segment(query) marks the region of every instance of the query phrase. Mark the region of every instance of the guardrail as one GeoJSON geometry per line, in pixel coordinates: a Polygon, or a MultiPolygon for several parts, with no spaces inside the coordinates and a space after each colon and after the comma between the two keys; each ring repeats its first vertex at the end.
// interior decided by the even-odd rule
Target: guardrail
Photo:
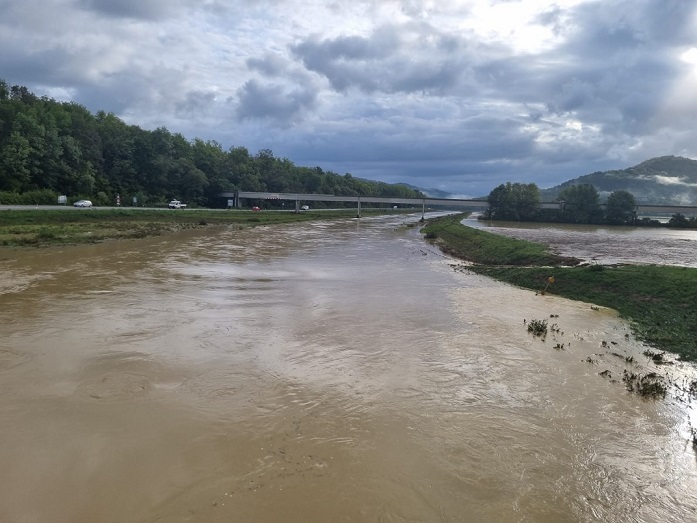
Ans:
{"type": "MultiPolygon", "coordinates": [[[[292,193],[280,193],[245,191],[219,193],[221,197],[231,199],[234,207],[241,207],[242,199],[258,199],[294,201],[296,210],[300,209],[301,202],[352,202],[357,204],[359,216],[361,203],[379,203],[391,205],[403,205],[422,206],[422,212],[427,207],[443,207],[465,209],[489,209],[489,203],[485,200],[434,198],[390,198],[363,196],[339,196],[324,194],[292,193]]],[[[642,204],[636,206],[635,211],[637,215],[650,214],[670,214],[697,215],[697,206],[677,206],[642,204]]],[[[541,202],[540,207],[544,209],[556,209],[563,210],[565,202],[541,202]]]]}

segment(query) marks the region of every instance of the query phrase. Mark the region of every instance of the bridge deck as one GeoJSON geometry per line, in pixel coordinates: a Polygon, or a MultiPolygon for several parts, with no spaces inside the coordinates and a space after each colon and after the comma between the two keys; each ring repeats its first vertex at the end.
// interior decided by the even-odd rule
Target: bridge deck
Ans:
{"type": "MultiPolygon", "coordinates": [[[[339,196],[324,194],[279,193],[244,191],[237,192],[224,192],[219,195],[224,198],[234,199],[236,207],[241,207],[241,199],[262,199],[295,201],[297,206],[301,202],[311,202],[315,201],[330,202],[353,202],[359,205],[363,203],[379,203],[395,205],[395,204],[430,207],[441,207],[471,209],[486,209],[490,206],[486,200],[434,198],[388,198],[364,196],[339,196]]],[[[654,214],[670,214],[697,215],[697,206],[669,206],[645,204],[635,206],[637,215],[654,214]]],[[[562,209],[563,202],[541,202],[540,207],[544,209],[562,209]]]]}

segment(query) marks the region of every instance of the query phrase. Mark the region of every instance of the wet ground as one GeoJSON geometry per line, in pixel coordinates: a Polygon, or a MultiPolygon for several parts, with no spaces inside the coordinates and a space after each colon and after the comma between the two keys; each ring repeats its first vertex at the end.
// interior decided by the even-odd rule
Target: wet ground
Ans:
{"type": "Polygon", "coordinates": [[[211,232],[189,232],[160,238],[49,250],[0,250],[2,330],[0,342],[0,469],[0,520],[17,522],[350,521],[689,521],[697,509],[697,465],[691,440],[693,368],[672,364],[672,381],[666,400],[651,400],[627,391],[621,376],[626,368],[638,374],[661,370],[611,311],[517,289],[471,274],[424,243],[414,227],[401,226],[413,216],[211,232]],[[527,331],[531,320],[546,320],[550,328],[544,340],[527,331]]]}

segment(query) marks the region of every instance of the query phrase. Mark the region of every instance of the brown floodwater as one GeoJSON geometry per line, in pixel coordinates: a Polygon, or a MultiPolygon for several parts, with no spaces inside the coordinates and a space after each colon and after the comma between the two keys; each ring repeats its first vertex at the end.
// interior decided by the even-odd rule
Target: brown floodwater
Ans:
{"type": "Polygon", "coordinates": [[[695,421],[689,388],[695,369],[680,362],[655,368],[626,325],[611,311],[515,288],[475,275],[423,243],[416,229],[401,226],[414,218],[379,218],[237,230],[233,228],[90,246],[29,250],[0,249],[0,417],[0,520],[15,522],[259,522],[358,521],[681,522],[694,520],[697,509],[697,464],[690,431],[695,421]],[[622,370],[663,372],[669,366],[673,385],[665,400],[649,400],[624,389],[622,370]],[[532,319],[547,320],[554,329],[543,342],[525,328],[532,319]]]}
{"type": "Polygon", "coordinates": [[[468,226],[478,228],[510,237],[546,244],[554,251],[564,256],[576,257],[590,263],[607,264],[642,264],[673,265],[689,267],[697,267],[697,230],[691,229],[641,227],[610,226],[517,222],[479,221],[476,215],[462,222],[468,226]]]}

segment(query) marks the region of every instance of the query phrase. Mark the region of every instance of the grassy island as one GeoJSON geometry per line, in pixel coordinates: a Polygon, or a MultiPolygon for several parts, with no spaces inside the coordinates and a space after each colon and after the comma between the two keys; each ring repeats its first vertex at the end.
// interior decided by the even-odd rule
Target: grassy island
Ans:
{"type": "Polygon", "coordinates": [[[567,298],[588,302],[617,310],[622,317],[629,320],[637,337],[656,348],[679,354],[683,360],[697,361],[697,269],[671,266],[645,265],[623,265],[617,266],[583,265],[577,260],[558,256],[548,251],[543,245],[493,234],[462,225],[463,215],[453,215],[429,221],[423,229],[425,237],[455,257],[472,262],[471,270],[530,290],[543,291],[551,276],[555,279],[545,292],[567,298]]]}

